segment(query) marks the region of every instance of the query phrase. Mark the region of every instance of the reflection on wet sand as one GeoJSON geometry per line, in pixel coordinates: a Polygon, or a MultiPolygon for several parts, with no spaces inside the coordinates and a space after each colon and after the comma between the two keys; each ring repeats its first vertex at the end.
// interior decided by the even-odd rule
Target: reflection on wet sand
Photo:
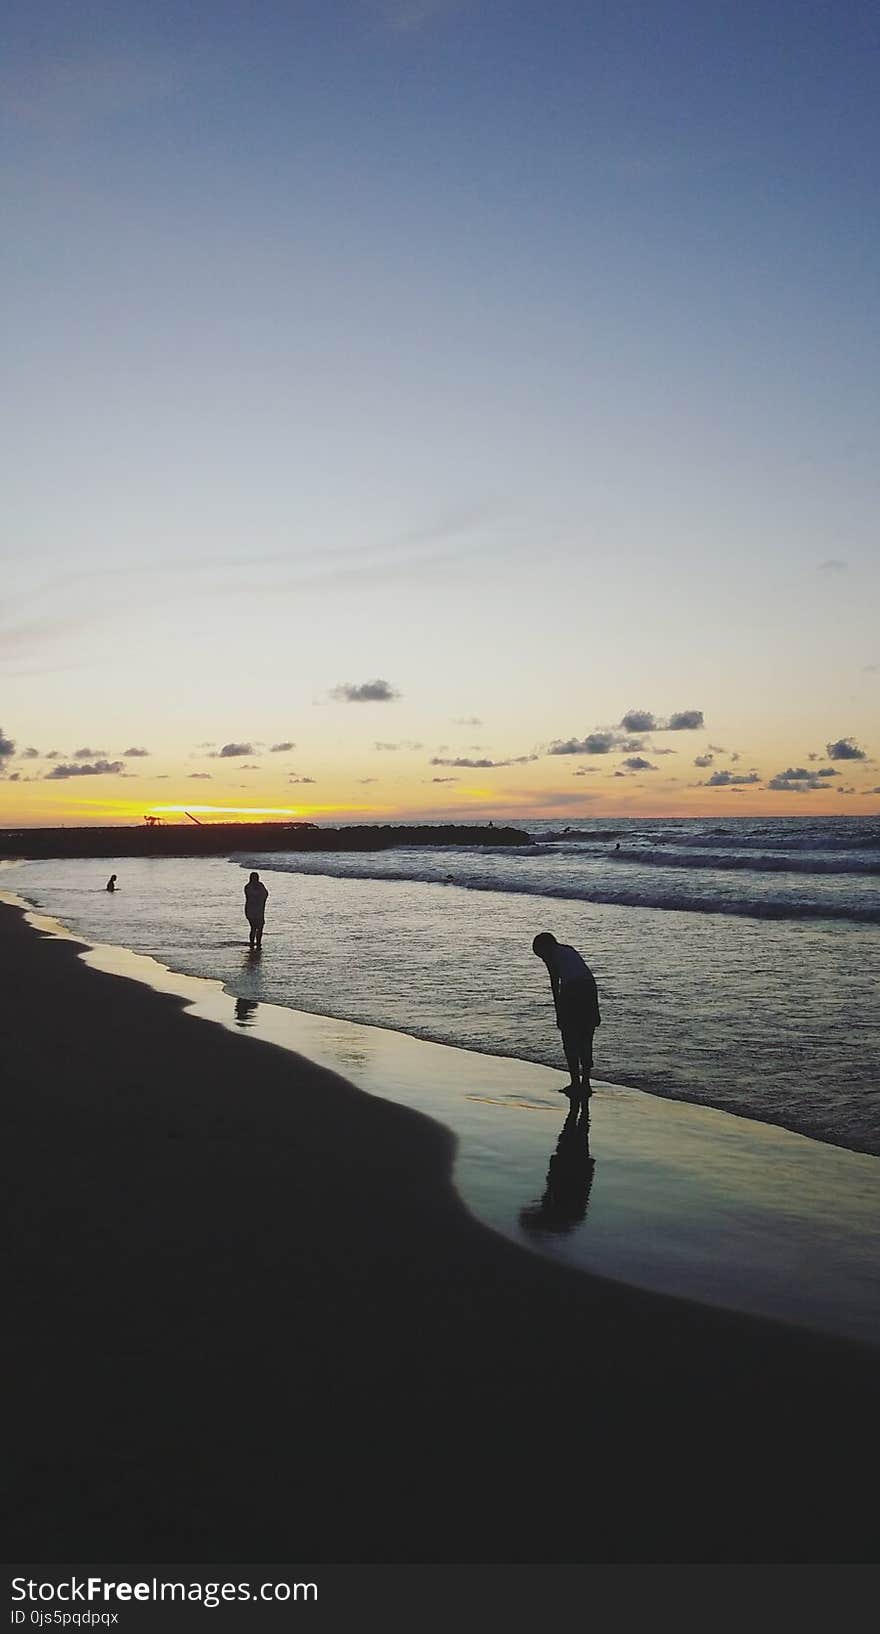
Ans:
{"type": "Polygon", "coordinates": [[[235,1000],[235,1019],[237,1024],[244,1028],[253,1027],[255,1019],[255,1015],[258,1008],[258,1001],[237,996],[235,1000]]]}
{"type": "Polygon", "coordinates": [[[550,1159],[544,1193],[540,1200],[521,1209],[519,1219],[521,1227],[529,1232],[570,1233],[585,1219],[596,1164],[590,1153],[589,1136],[590,1127],[588,1103],[584,1102],[579,1109],[574,1105],[568,1113],[559,1136],[556,1148],[550,1159]]]}

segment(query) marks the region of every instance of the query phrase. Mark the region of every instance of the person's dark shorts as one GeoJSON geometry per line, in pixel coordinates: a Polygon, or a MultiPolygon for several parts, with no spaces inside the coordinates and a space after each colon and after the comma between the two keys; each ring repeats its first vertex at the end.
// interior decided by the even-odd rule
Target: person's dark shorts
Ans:
{"type": "Polygon", "coordinates": [[[585,983],[571,983],[560,990],[557,1007],[559,1028],[561,1032],[563,1047],[566,1053],[576,1053],[592,1066],[592,1045],[595,1028],[595,1000],[590,986],[585,983]]]}

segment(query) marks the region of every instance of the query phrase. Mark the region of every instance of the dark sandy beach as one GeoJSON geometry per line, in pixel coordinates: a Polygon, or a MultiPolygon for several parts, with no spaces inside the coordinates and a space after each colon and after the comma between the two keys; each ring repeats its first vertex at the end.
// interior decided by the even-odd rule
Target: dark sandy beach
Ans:
{"type": "Polygon", "coordinates": [[[375,1099],[290,1053],[186,1016],[179,1001],[83,966],[74,943],[41,937],[14,908],[0,906],[4,1010],[5,1188],[11,1211],[5,1304],[10,1345],[11,1490],[7,1558],[27,1560],[406,1562],[869,1562],[876,1557],[877,1351],[628,1289],[536,1260],[471,1220],[451,1187],[451,1137],[424,1117],[375,1099]]]}

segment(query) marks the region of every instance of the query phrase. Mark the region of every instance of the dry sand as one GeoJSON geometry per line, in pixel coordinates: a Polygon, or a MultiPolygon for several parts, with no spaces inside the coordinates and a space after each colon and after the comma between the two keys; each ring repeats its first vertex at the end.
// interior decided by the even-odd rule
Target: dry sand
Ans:
{"type": "Polygon", "coordinates": [[[7,1558],[25,1561],[593,1562],[869,1562],[876,1556],[873,1477],[877,1466],[877,1351],[653,1295],[556,1267],[524,1253],[473,1221],[451,1187],[451,1137],[426,1117],[372,1098],[296,1055],[184,1015],[181,1002],[83,966],[75,944],[39,936],[16,909],[0,906],[4,1009],[3,1074],[11,1253],[4,1303],[10,1339],[11,1495],[7,1558]]]}

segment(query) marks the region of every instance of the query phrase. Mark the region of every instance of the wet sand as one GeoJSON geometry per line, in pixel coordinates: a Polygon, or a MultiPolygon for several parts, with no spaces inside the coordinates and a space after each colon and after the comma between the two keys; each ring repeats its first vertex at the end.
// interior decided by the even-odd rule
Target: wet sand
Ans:
{"type": "Polygon", "coordinates": [[[452,1187],[452,1137],[429,1118],[371,1097],[300,1056],[185,1014],[180,1001],[83,965],[75,943],[40,937],[14,908],[0,906],[0,951],[5,1009],[6,1191],[12,1205],[11,1259],[4,1298],[11,1344],[12,1495],[7,1557],[25,1560],[443,1562],[872,1561],[877,1547],[869,1483],[877,1461],[877,1350],[629,1288],[535,1258],[472,1220],[452,1187]]]}

